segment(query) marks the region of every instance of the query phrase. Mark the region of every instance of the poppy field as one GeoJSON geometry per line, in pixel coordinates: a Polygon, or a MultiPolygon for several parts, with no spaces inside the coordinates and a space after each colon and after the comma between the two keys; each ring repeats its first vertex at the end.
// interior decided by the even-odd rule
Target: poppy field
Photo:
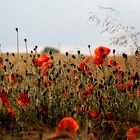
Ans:
{"type": "Polygon", "coordinates": [[[35,131],[39,132],[38,140],[59,139],[64,138],[62,139],[91,140],[134,140],[140,138],[140,52],[137,50],[134,55],[130,56],[124,53],[121,55],[121,62],[117,60],[116,52],[108,47],[100,46],[93,50],[90,49],[90,45],[88,45],[90,56],[83,56],[79,50],[76,55],[69,54],[67,51],[63,59],[56,58],[52,51],[48,53],[43,53],[39,54],[36,46],[31,53],[20,58],[14,53],[10,54],[8,53],[3,57],[1,53],[0,60],[0,135],[2,139],[5,135],[16,136],[21,136],[21,132],[26,132],[35,131]]]}

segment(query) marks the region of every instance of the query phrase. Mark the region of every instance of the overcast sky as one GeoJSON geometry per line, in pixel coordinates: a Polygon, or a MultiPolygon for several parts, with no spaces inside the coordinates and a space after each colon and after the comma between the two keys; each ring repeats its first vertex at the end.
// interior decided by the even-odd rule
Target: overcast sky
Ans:
{"type": "Polygon", "coordinates": [[[29,49],[30,51],[35,45],[39,46],[39,50],[46,46],[53,46],[62,50],[60,51],[72,51],[78,49],[82,50],[83,53],[88,51],[87,46],[89,43],[93,48],[101,44],[108,45],[109,41],[105,40],[105,37],[99,34],[98,28],[97,28],[88,22],[87,21],[90,15],[90,12],[94,13],[98,13],[99,9],[99,6],[111,7],[117,9],[120,13],[120,20],[123,24],[127,25],[131,25],[135,27],[140,32],[140,0],[129,0],[131,1],[125,0],[0,0],[0,43],[2,46],[2,51],[16,51],[16,35],[15,28],[19,28],[19,33],[20,51],[25,51],[24,43],[23,39],[27,37],[29,49]]]}

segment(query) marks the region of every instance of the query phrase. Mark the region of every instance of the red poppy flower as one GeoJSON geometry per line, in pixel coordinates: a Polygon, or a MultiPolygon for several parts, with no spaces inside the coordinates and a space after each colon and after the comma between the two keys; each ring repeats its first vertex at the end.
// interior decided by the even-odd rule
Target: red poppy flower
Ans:
{"type": "Polygon", "coordinates": [[[75,135],[79,128],[77,121],[71,117],[66,117],[62,119],[59,123],[56,131],[56,135],[62,133],[60,132],[66,131],[70,133],[71,134],[71,138],[72,137],[75,135]]]}
{"type": "Polygon", "coordinates": [[[1,100],[5,106],[9,105],[10,103],[10,102],[7,97],[1,97],[1,100]]]}
{"type": "Polygon", "coordinates": [[[35,58],[34,61],[37,65],[37,66],[41,66],[44,62],[48,62],[50,59],[47,55],[43,53],[43,54],[40,55],[39,58],[35,58]]]}
{"type": "Polygon", "coordinates": [[[1,90],[0,93],[0,98],[3,104],[6,106],[10,104],[10,102],[8,98],[8,93],[5,89],[3,94],[1,90]]]}
{"type": "Polygon", "coordinates": [[[2,62],[1,64],[0,62],[0,68],[4,67],[3,66],[2,62]]]}
{"type": "Polygon", "coordinates": [[[84,71],[84,69],[86,65],[86,63],[82,61],[83,62],[79,63],[78,68],[82,70],[80,71],[84,71]]]}
{"type": "Polygon", "coordinates": [[[100,57],[104,58],[110,53],[110,49],[106,47],[102,46],[100,46],[96,48],[94,52],[94,53],[96,57],[100,57]]]}
{"type": "Polygon", "coordinates": [[[99,116],[99,112],[96,108],[95,110],[89,112],[89,116],[95,118],[97,118],[99,116]]]}
{"type": "Polygon", "coordinates": [[[42,54],[41,54],[38,60],[42,62],[45,62],[49,60],[50,58],[44,53],[42,54]]]}
{"type": "Polygon", "coordinates": [[[90,73],[90,69],[88,68],[86,63],[83,61],[80,63],[79,63],[78,67],[81,71],[87,73],[85,74],[89,74],[90,73]]]}
{"type": "Polygon", "coordinates": [[[117,62],[112,60],[113,59],[109,59],[108,64],[112,67],[119,68],[120,66],[117,62]]]}
{"type": "Polygon", "coordinates": [[[134,82],[130,81],[126,83],[126,87],[128,88],[132,88],[133,87],[133,83],[134,82]]]}
{"type": "Polygon", "coordinates": [[[52,62],[50,61],[46,62],[45,61],[42,65],[41,72],[42,76],[46,75],[46,73],[51,66],[52,66],[52,62]]]}
{"type": "Polygon", "coordinates": [[[41,71],[42,76],[45,77],[46,73],[51,66],[52,66],[52,62],[51,62],[49,57],[45,54],[41,54],[39,58],[35,58],[34,61],[37,65],[38,66],[42,68],[40,69],[41,71]]]}
{"type": "Polygon", "coordinates": [[[63,94],[66,98],[67,97],[69,96],[69,93],[65,91],[63,94]]]}
{"type": "Polygon", "coordinates": [[[0,56],[0,68],[4,67],[3,66],[3,60],[0,56]]]}
{"type": "Polygon", "coordinates": [[[123,85],[120,81],[117,85],[117,87],[119,90],[123,90],[124,88],[124,83],[123,85]]]}
{"type": "Polygon", "coordinates": [[[88,74],[92,71],[88,68],[88,69],[85,70],[85,73],[88,74]]]}
{"type": "Polygon", "coordinates": [[[135,140],[137,137],[139,133],[140,135],[140,128],[135,127],[133,128],[129,128],[128,132],[127,133],[127,140],[135,140]]]}
{"type": "Polygon", "coordinates": [[[14,118],[15,113],[14,109],[10,108],[6,108],[6,111],[9,112],[12,119],[14,118]]]}
{"type": "Polygon", "coordinates": [[[91,94],[93,90],[93,87],[91,86],[90,86],[86,88],[86,92],[88,95],[92,95],[91,94]]]}
{"type": "Polygon", "coordinates": [[[30,104],[30,99],[28,97],[27,93],[23,93],[25,92],[21,93],[21,95],[19,97],[17,102],[19,102],[17,103],[21,105],[24,104],[30,104]]]}
{"type": "Polygon", "coordinates": [[[140,89],[138,89],[137,92],[137,96],[140,96],[140,89]]]}
{"type": "Polygon", "coordinates": [[[105,64],[105,60],[103,58],[99,58],[95,57],[93,58],[93,62],[95,66],[104,65],[105,64]]]}
{"type": "Polygon", "coordinates": [[[86,56],[83,61],[83,62],[87,63],[91,60],[91,56],[86,56]]]}

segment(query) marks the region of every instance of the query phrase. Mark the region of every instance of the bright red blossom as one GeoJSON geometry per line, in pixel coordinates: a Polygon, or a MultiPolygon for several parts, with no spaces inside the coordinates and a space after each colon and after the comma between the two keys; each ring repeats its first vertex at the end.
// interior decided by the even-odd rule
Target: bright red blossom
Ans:
{"type": "Polygon", "coordinates": [[[140,96],[140,89],[138,89],[137,92],[137,96],[140,96]]]}
{"type": "Polygon", "coordinates": [[[17,102],[19,102],[17,103],[21,105],[24,104],[30,104],[30,99],[28,97],[27,93],[23,93],[25,92],[21,93],[21,95],[19,97],[17,102]]]}
{"type": "Polygon", "coordinates": [[[123,90],[124,88],[124,84],[120,82],[117,84],[117,88],[120,90],[123,90]]]}
{"type": "Polygon", "coordinates": [[[10,104],[10,102],[8,98],[8,92],[5,90],[1,91],[0,92],[0,98],[3,104],[6,106],[10,104]]]}
{"type": "Polygon", "coordinates": [[[134,82],[130,81],[128,82],[127,82],[126,86],[128,87],[126,88],[130,88],[133,87],[133,83],[134,82]]]}
{"type": "Polygon", "coordinates": [[[52,66],[52,62],[51,62],[49,57],[45,54],[41,54],[39,58],[35,58],[34,61],[34,63],[38,66],[42,68],[40,68],[42,76],[45,77],[46,73],[51,66],[52,66]]]}
{"type": "Polygon", "coordinates": [[[117,68],[120,68],[120,66],[117,62],[112,60],[113,59],[109,59],[108,63],[109,65],[109,66],[117,68]]]}
{"type": "Polygon", "coordinates": [[[110,53],[110,49],[106,47],[102,46],[100,46],[96,48],[94,52],[95,56],[98,57],[104,58],[110,53]]]}
{"type": "Polygon", "coordinates": [[[42,76],[45,76],[47,71],[49,71],[47,70],[51,67],[52,63],[51,61],[47,61],[49,62],[44,62],[42,65],[41,72],[42,76]]]}
{"type": "Polygon", "coordinates": [[[4,66],[3,61],[3,60],[0,56],[0,68],[2,68],[4,66]]]}
{"type": "Polygon", "coordinates": [[[78,67],[81,71],[86,73],[87,74],[91,73],[90,72],[90,70],[87,65],[83,60],[82,62],[78,64],[78,67]]]}
{"type": "Polygon", "coordinates": [[[78,64],[78,68],[82,70],[80,71],[84,71],[84,69],[86,65],[86,63],[84,62],[82,62],[78,64]]]}
{"type": "Polygon", "coordinates": [[[6,111],[10,113],[11,118],[14,118],[15,113],[14,109],[10,108],[6,108],[6,111]]]}
{"type": "Polygon", "coordinates": [[[0,62],[0,68],[4,67],[3,66],[2,62],[1,64],[0,62]]]}
{"type": "Polygon", "coordinates": [[[129,128],[129,129],[127,133],[127,140],[135,140],[136,139],[138,134],[140,134],[140,128],[135,127],[133,128],[129,128]]]}
{"type": "Polygon", "coordinates": [[[95,57],[93,58],[93,62],[95,66],[104,65],[105,64],[105,60],[103,58],[99,58],[95,57]]]}
{"type": "Polygon", "coordinates": [[[40,55],[39,58],[35,58],[34,61],[38,66],[43,66],[41,65],[45,62],[48,62],[50,59],[47,55],[43,53],[43,54],[40,55]]]}
{"type": "Polygon", "coordinates": [[[62,119],[59,123],[56,131],[56,135],[64,131],[68,131],[71,135],[73,137],[75,135],[79,128],[77,121],[71,117],[66,117],[62,119]]]}
{"type": "Polygon", "coordinates": [[[89,114],[90,117],[97,118],[99,116],[99,112],[96,108],[96,110],[90,111],[89,114]]]}
{"type": "Polygon", "coordinates": [[[90,86],[86,88],[86,93],[89,95],[91,95],[93,88],[94,87],[90,86]]]}

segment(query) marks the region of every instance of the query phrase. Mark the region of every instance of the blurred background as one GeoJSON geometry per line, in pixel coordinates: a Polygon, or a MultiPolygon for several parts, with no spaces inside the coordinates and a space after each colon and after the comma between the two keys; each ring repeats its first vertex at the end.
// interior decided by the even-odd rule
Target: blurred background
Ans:
{"type": "Polygon", "coordinates": [[[138,32],[140,29],[140,0],[127,1],[129,0],[116,0],[118,1],[112,0],[0,0],[0,37],[1,51],[6,52],[16,52],[16,33],[15,28],[19,28],[19,44],[20,48],[19,49],[21,53],[26,51],[24,40],[26,37],[28,46],[28,50],[33,50],[34,46],[38,46],[38,51],[42,51],[46,46],[53,47],[59,50],[63,53],[67,51],[74,53],[78,50],[85,54],[89,54],[87,45],[90,44],[93,50],[100,45],[104,45],[110,48],[115,48],[117,51],[117,53],[121,53],[123,51],[128,51],[129,53],[129,48],[110,46],[109,43],[108,37],[100,34],[100,29],[93,24],[88,21],[89,17],[93,14],[101,12],[99,6],[110,7],[115,8],[120,13],[118,17],[119,22],[126,26],[134,26],[138,32]]]}

